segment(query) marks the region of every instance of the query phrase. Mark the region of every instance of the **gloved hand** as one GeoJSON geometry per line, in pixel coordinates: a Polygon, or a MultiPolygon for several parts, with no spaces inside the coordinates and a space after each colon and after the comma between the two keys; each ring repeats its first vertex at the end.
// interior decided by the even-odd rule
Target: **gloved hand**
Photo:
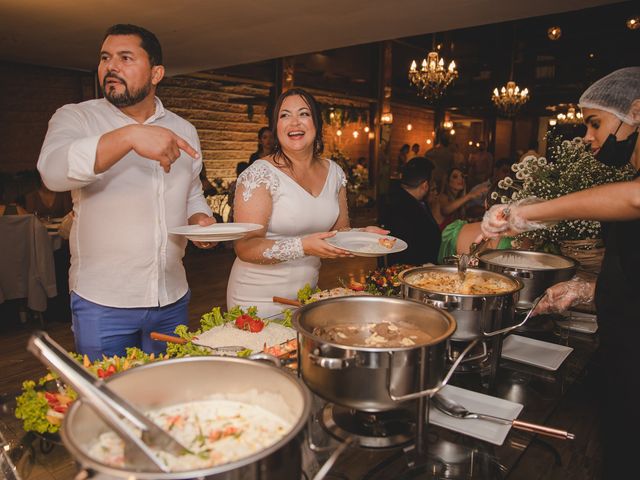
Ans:
{"type": "Polygon", "coordinates": [[[565,311],[574,306],[583,303],[588,303],[593,301],[595,292],[595,281],[587,280],[575,276],[571,280],[559,283],[547,289],[544,296],[531,314],[536,315],[546,313],[557,313],[565,311]]]}
{"type": "Polygon", "coordinates": [[[495,205],[485,212],[481,226],[483,235],[490,238],[502,235],[515,235],[526,231],[544,228],[548,228],[556,223],[554,222],[544,222],[532,221],[525,218],[520,207],[543,202],[544,200],[534,197],[529,197],[510,204],[503,204],[495,205]]]}

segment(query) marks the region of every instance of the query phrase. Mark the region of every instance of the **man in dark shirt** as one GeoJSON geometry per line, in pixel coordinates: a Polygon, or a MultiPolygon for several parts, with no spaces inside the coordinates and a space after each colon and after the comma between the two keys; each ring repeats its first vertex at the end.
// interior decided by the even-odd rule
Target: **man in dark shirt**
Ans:
{"type": "Polygon", "coordinates": [[[409,161],[403,169],[400,187],[391,192],[389,207],[383,212],[382,223],[384,227],[390,230],[390,234],[407,242],[409,248],[396,254],[389,255],[387,260],[389,265],[403,263],[415,265],[420,265],[426,263],[436,263],[441,237],[439,228],[429,208],[424,201],[427,196],[434,167],[430,161],[423,157],[415,157],[409,161]]]}

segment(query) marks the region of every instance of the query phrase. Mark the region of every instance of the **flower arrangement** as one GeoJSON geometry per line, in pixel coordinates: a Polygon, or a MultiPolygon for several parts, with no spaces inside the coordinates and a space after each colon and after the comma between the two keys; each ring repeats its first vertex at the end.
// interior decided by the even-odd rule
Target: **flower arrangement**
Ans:
{"type": "MultiPolygon", "coordinates": [[[[531,197],[543,199],[553,199],[567,194],[603,184],[631,180],[635,173],[631,164],[620,168],[607,166],[598,161],[589,150],[589,145],[584,143],[581,138],[575,138],[571,141],[551,135],[548,137],[550,157],[549,161],[543,157],[529,156],[512,166],[513,176],[506,177],[498,183],[498,190],[491,193],[491,198],[505,204],[531,197]]],[[[562,221],[550,228],[526,232],[518,236],[541,244],[550,243],[557,245],[566,240],[582,240],[599,238],[601,230],[600,223],[596,221],[579,220],[562,221]]]]}

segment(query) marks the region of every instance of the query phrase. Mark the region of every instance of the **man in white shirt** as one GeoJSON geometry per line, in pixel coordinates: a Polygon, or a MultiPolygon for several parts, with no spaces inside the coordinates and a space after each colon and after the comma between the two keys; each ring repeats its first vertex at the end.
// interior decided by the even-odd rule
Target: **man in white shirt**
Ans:
{"type": "MultiPolygon", "coordinates": [[[[77,352],[95,358],[105,355],[124,354],[127,347],[138,346],[149,352],[162,352],[166,346],[149,338],[150,331],[172,333],[177,325],[187,323],[189,291],[182,259],[187,244],[184,238],[168,234],[168,229],[185,224],[209,225],[215,222],[203,194],[199,175],[202,165],[199,142],[196,130],[190,123],[165,109],[154,93],[164,74],[161,47],[154,33],[133,25],[113,25],[106,33],[100,53],[98,76],[105,98],[62,106],[52,117],[38,162],[38,168],[47,187],[54,191],[72,191],[74,217],[70,238],[71,259],[70,284],[73,327],[77,352]]],[[[193,242],[201,248],[212,248],[213,244],[193,242]]]]}

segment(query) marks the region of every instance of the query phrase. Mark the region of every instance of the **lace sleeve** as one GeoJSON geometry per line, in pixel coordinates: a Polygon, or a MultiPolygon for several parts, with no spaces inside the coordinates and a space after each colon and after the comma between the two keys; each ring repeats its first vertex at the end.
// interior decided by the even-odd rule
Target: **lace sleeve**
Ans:
{"type": "Polygon", "coordinates": [[[277,177],[268,166],[262,163],[254,163],[254,164],[241,173],[236,183],[243,187],[242,198],[246,203],[251,198],[253,191],[261,185],[265,185],[266,188],[272,196],[277,192],[279,185],[279,181],[277,177]]]}
{"type": "Polygon", "coordinates": [[[284,261],[294,260],[305,256],[302,243],[302,239],[298,237],[294,237],[292,238],[288,238],[275,241],[275,242],[271,247],[264,251],[263,255],[266,259],[284,261]]]}
{"type": "Polygon", "coordinates": [[[347,180],[346,175],[343,170],[339,165],[335,165],[337,166],[337,174],[338,178],[337,187],[337,191],[339,192],[341,188],[346,187],[347,185],[347,180]]]}

